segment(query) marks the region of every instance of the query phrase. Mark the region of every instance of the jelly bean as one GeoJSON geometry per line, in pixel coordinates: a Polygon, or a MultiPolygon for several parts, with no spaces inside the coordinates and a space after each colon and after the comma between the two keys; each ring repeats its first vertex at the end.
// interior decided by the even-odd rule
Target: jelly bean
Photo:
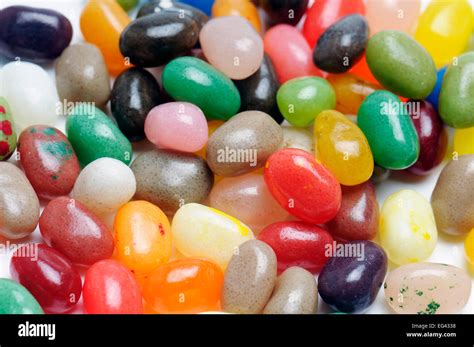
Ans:
{"type": "Polygon", "coordinates": [[[283,139],[281,127],[268,115],[259,111],[245,111],[235,116],[220,127],[212,134],[209,140],[207,148],[207,161],[211,169],[216,175],[223,176],[236,176],[244,174],[264,166],[266,161],[270,155],[278,149],[283,139]]]}
{"type": "Polygon", "coordinates": [[[176,213],[172,222],[172,228],[174,243],[177,250],[186,257],[201,257],[209,260],[217,264],[223,269],[225,269],[235,250],[238,246],[246,241],[254,238],[252,231],[245,225],[238,220],[218,210],[200,204],[192,203],[182,206],[176,213]]]}
{"type": "Polygon", "coordinates": [[[81,13],[80,22],[80,27],[85,41],[95,45],[100,49],[105,59],[106,64],[110,73],[115,76],[128,67],[125,60],[120,51],[119,46],[120,35],[125,28],[131,21],[127,14],[115,0],[89,0],[81,13]]]}
{"type": "Polygon", "coordinates": [[[464,246],[465,244],[465,250],[467,259],[470,264],[470,265],[474,267],[474,227],[469,233],[465,240],[464,246]]]}
{"type": "Polygon", "coordinates": [[[130,11],[133,8],[138,4],[139,0],[117,0],[118,4],[126,11],[130,11]]]}
{"type": "Polygon", "coordinates": [[[336,95],[336,104],[335,109],[345,114],[356,115],[359,108],[365,98],[366,97],[375,91],[381,89],[381,87],[373,83],[366,81],[351,73],[345,74],[330,74],[327,78],[334,90],[336,95]]]}
{"type": "Polygon", "coordinates": [[[208,195],[214,183],[214,176],[205,161],[201,158],[193,154],[175,152],[170,150],[159,149],[152,151],[148,151],[141,154],[135,159],[131,167],[136,178],[137,186],[135,198],[148,201],[160,207],[166,214],[171,215],[175,213],[179,207],[186,203],[197,202],[203,201],[208,195]]]}
{"type": "Polygon", "coordinates": [[[59,100],[54,82],[45,70],[39,66],[31,63],[23,62],[12,62],[5,65],[0,71],[0,83],[1,95],[8,101],[17,129],[21,130],[31,125],[38,124],[53,125],[56,123],[59,100]]]}
{"type": "Polygon", "coordinates": [[[445,74],[447,70],[447,67],[442,67],[444,68],[439,69],[437,73],[437,81],[435,87],[431,93],[426,99],[429,102],[434,106],[436,110],[438,110],[439,100],[439,98],[443,81],[445,74]]]}
{"type": "Polygon", "coordinates": [[[116,259],[122,263],[136,274],[148,274],[158,266],[167,262],[171,255],[172,248],[172,238],[169,220],[162,210],[156,206],[146,201],[133,201],[126,204],[120,208],[115,217],[114,225],[116,248],[116,259]]]}
{"type": "Polygon", "coordinates": [[[283,123],[283,117],[279,111],[276,99],[277,92],[280,85],[278,80],[272,63],[268,55],[264,55],[264,56],[260,69],[251,76],[246,79],[237,81],[234,82],[239,91],[241,98],[241,106],[240,111],[261,111],[269,115],[278,123],[283,123]]]}
{"type": "Polygon", "coordinates": [[[123,31],[120,38],[120,50],[123,56],[130,58],[130,62],[135,65],[142,67],[154,67],[163,65],[175,58],[182,55],[195,46],[199,36],[199,28],[196,22],[192,18],[175,13],[165,11],[141,17],[131,22],[123,31]]]}
{"type": "Polygon", "coordinates": [[[381,31],[390,29],[402,31],[410,34],[414,31],[420,12],[421,4],[419,0],[367,0],[366,5],[366,14],[370,29],[371,35],[373,35],[381,31]]]}
{"type": "Polygon", "coordinates": [[[246,314],[252,314],[261,313],[270,298],[276,282],[277,274],[277,260],[274,252],[266,243],[256,240],[249,240],[241,245],[231,259],[224,276],[224,283],[222,291],[222,309],[227,312],[246,314]]]}
{"type": "Polygon", "coordinates": [[[334,91],[330,84],[326,80],[319,77],[303,77],[288,81],[279,88],[277,95],[277,101],[279,109],[287,121],[291,124],[298,127],[307,127],[312,123],[318,114],[325,110],[334,109],[336,102],[336,96],[334,91]]]}
{"type": "Polygon", "coordinates": [[[474,188],[474,155],[463,155],[458,158],[449,162],[443,169],[437,181],[431,197],[431,202],[435,217],[438,230],[445,233],[453,235],[460,235],[468,233],[474,225],[474,213],[472,213],[474,206],[474,199],[472,199],[474,188]]]}
{"type": "Polygon", "coordinates": [[[397,313],[408,314],[443,314],[456,313],[462,309],[466,304],[469,298],[471,290],[471,280],[466,272],[461,269],[451,265],[435,263],[421,263],[417,264],[408,264],[397,268],[388,275],[384,285],[386,301],[392,310],[397,313]]]}
{"type": "Polygon", "coordinates": [[[257,234],[263,228],[275,221],[287,220],[288,213],[276,202],[266,186],[262,175],[251,173],[243,176],[228,178],[224,178],[214,186],[209,196],[209,206],[233,216],[247,225],[257,234]]]}
{"type": "Polygon", "coordinates": [[[304,14],[308,6],[309,0],[259,0],[259,3],[265,12],[269,19],[270,24],[278,24],[282,23],[289,24],[296,26],[304,14]]]}
{"type": "Polygon", "coordinates": [[[370,240],[374,238],[378,230],[379,216],[379,208],[376,197],[375,186],[369,181],[362,184],[350,187],[346,186],[341,186],[342,190],[342,200],[340,209],[336,217],[326,224],[332,236],[339,240],[345,241],[366,240],[370,240]]]}
{"type": "Polygon", "coordinates": [[[379,85],[377,80],[373,75],[367,63],[366,54],[364,53],[362,57],[354,66],[349,72],[354,74],[359,77],[365,81],[379,85]]]}
{"type": "Polygon", "coordinates": [[[317,287],[315,279],[311,273],[299,267],[291,267],[284,271],[277,279],[273,293],[270,299],[263,310],[263,314],[315,314],[317,310],[318,302],[317,287]]]}
{"type": "Polygon", "coordinates": [[[373,303],[382,284],[387,271],[387,257],[383,249],[373,242],[367,241],[353,241],[346,244],[340,244],[343,256],[336,255],[330,258],[318,278],[318,290],[321,297],[330,307],[336,310],[347,313],[355,313],[363,311],[373,303]]]}
{"type": "Polygon", "coordinates": [[[41,307],[34,297],[28,292],[28,290],[21,285],[9,279],[0,278],[0,314],[43,314],[43,311],[41,307]]]}
{"type": "Polygon", "coordinates": [[[12,6],[3,9],[0,13],[0,54],[12,59],[18,58],[35,62],[42,62],[54,59],[60,56],[63,51],[71,42],[73,31],[70,21],[62,14],[54,10],[22,6],[12,6]]]}
{"type": "Polygon", "coordinates": [[[205,24],[200,33],[199,38],[203,52],[210,64],[227,76],[232,79],[239,80],[245,79],[253,74],[259,69],[263,59],[264,52],[262,39],[246,19],[237,16],[222,17],[214,18],[205,24]]]}
{"type": "Polygon", "coordinates": [[[55,128],[41,125],[37,125],[26,128],[20,135],[18,142],[18,150],[21,163],[26,175],[39,197],[45,199],[52,199],[59,196],[68,195],[72,189],[80,171],[80,165],[72,147],[67,138],[62,132],[55,128]]]}
{"type": "Polygon", "coordinates": [[[371,37],[368,43],[366,53],[366,60],[371,71],[377,80],[385,87],[396,94],[409,98],[418,99],[422,99],[428,96],[433,90],[436,84],[437,77],[434,62],[426,50],[406,33],[393,30],[386,30],[378,33],[371,37]]]}
{"type": "Polygon", "coordinates": [[[264,177],[267,185],[274,198],[292,215],[304,221],[316,224],[324,223],[335,217],[340,207],[341,201],[341,190],[340,185],[332,174],[323,166],[314,160],[313,155],[305,151],[297,149],[281,149],[270,157],[265,167],[264,177]]]}
{"type": "MultiPolygon", "coordinates": [[[[225,122],[217,120],[212,120],[207,123],[208,125],[208,139],[215,131],[215,130],[225,123],[225,122]]],[[[195,153],[196,154],[205,160],[206,159],[207,147],[207,142],[206,145],[200,150],[195,153]]]]}
{"type": "Polygon", "coordinates": [[[85,312],[89,314],[138,314],[143,313],[143,304],[139,286],[133,274],[126,268],[115,260],[108,259],[100,261],[92,265],[87,271],[84,282],[83,297],[85,312]]]}
{"type": "Polygon", "coordinates": [[[439,113],[444,123],[455,128],[466,128],[474,126],[474,51],[460,56],[448,67],[444,78],[439,98],[439,113]]]}
{"type": "Polygon", "coordinates": [[[185,152],[195,152],[201,149],[206,145],[208,138],[208,126],[204,113],[196,106],[186,102],[171,102],[155,107],[149,112],[145,122],[145,132],[148,140],[160,148],[167,148],[185,152]]]}
{"type": "Polygon", "coordinates": [[[32,186],[22,171],[12,164],[7,162],[0,162],[0,235],[10,239],[19,239],[28,235],[34,231],[38,223],[40,210],[39,201],[32,186]]]}
{"type": "Polygon", "coordinates": [[[362,56],[368,41],[369,31],[368,25],[366,19],[358,14],[354,14],[345,17],[335,23],[328,28],[324,32],[318,40],[314,51],[313,60],[316,66],[321,70],[333,73],[342,73],[348,71],[362,56]]]}
{"type": "Polygon", "coordinates": [[[340,19],[351,14],[359,14],[364,15],[365,11],[364,0],[320,0],[314,2],[307,12],[306,14],[306,18],[303,29],[303,34],[310,46],[314,48],[319,38],[326,29],[340,19]]]}
{"type": "Polygon", "coordinates": [[[71,195],[75,199],[79,201],[96,214],[100,214],[109,213],[115,211],[130,200],[134,196],[136,189],[136,181],[132,170],[126,165],[120,161],[112,158],[99,158],[86,166],[80,173],[75,182],[71,195]]]}
{"type": "Polygon", "coordinates": [[[374,166],[374,171],[372,175],[371,180],[374,184],[377,184],[387,180],[390,176],[391,172],[392,171],[377,165],[374,166]]]}
{"type": "Polygon", "coordinates": [[[440,67],[448,63],[454,57],[462,53],[467,45],[474,26],[474,18],[468,14],[473,12],[470,3],[466,0],[451,1],[437,0],[433,0],[429,4],[425,11],[421,15],[419,19],[415,35],[416,40],[425,47],[434,60],[437,66],[440,67]]]}
{"type": "Polygon", "coordinates": [[[111,96],[111,108],[112,114],[116,120],[119,128],[130,141],[139,141],[145,137],[144,130],[145,120],[150,110],[164,101],[161,95],[159,86],[153,75],[146,70],[141,68],[131,68],[121,73],[117,78],[114,83],[111,96]]]}
{"type": "Polygon", "coordinates": [[[311,133],[311,132],[306,129],[302,128],[297,128],[289,126],[282,126],[283,134],[283,141],[280,148],[292,148],[301,149],[311,153],[315,153],[315,143],[314,138],[311,133]]]}
{"type": "Polygon", "coordinates": [[[208,15],[210,15],[215,0],[181,0],[179,1],[199,9],[208,15]]]}
{"type": "Polygon", "coordinates": [[[10,266],[10,269],[13,279],[24,286],[38,301],[44,310],[53,313],[63,313],[72,309],[80,299],[82,288],[81,278],[79,272],[67,258],[57,251],[43,244],[27,244],[20,247],[13,255],[10,266]]]}
{"type": "Polygon", "coordinates": [[[214,4],[212,8],[212,17],[232,16],[240,16],[244,18],[250,22],[256,31],[260,33],[261,29],[261,25],[258,11],[255,5],[251,1],[247,0],[215,0],[214,4]]]}
{"type": "Polygon", "coordinates": [[[322,73],[314,66],[312,56],[312,50],[300,32],[295,28],[289,25],[282,24],[274,27],[267,31],[264,36],[264,48],[265,52],[270,58],[274,65],[280,83],[284,83],[289,80],[299,77],[310,76],[322,76],[322,73]]]}
{"type": "Polygon", "coordinates": [[[90,265],[102,259],[110,258],[114,249],[114,244],[112,234],[104,224],[84,205],[78,201],[67,197],[59,197],[49,202],[45,208],[40,218],[39,225],[41,234],[45,242],[68,257],[72,262],[83,265],[90,265]]]}
{"type": "Polygon", "coordinates": [[[336,111],[323,111],[317,116],[314,128],[314,133],[316,138],[318,158],[335,176],[340,183],[347,186],[353,186],[365,182],[370,179],[374,166],[372,153],[364,133],[352,122],[344,115],[336,111]]]}
{"type": "Polygon", "coordinates": [[[57,61],[55,67],[56,85],[60,100],[65,100],[68,102],[90,102],[100,107],[107,103],[110,96],[110,79],[104,59],[99,49],[95,45],[85,43],[72,45],[66,49],[57,61]]]}
{"type": "Polygon", "coordinates": [[[407,112],[406,107],[399,100],[397,96],[387,91],[377,91],[367,96],[361,105],[358,112],[357,123],[365,135],[369,143],[375,162],[380,166],[390,169],[399,170],[407,168],[416,162],[419,156],[420,146],[416,130],[410,117],[407,112]]]}
{"type": "Polygon", "coordinates": [[[196,313],[208,311],[216,311],[220,309],[220,300],[223,281],[224,276],[222,270],[217,266],[209,261],[198,259],[179,259],[163,265],[159,266],[150,276],[144,287],[143,294],[145,300],[157,313],[196,313]]]}
{"type": "Polygon", "coordinates": [[[7,101],[4,97],[0,97],[0,161],[4,161],[9,159],[15,150],[17,143],[17,136],[15,128],[11,110],[9,105],[7,101]]]}
{"type": "Polygon", "coordinates": [[[82,166],[85,166],[98,158],[107,157],[118,159],[128,165],[130,163],[132,155],[132,148],[130,143],[111,119],[99,109],[91,105],[81,105],[75,107],[67,118],[66,125],[66,133],[82,166]]]}
{"type": "Polygon", "coordinates": [[[318,273],[329,259],[325,253],[327,247],[332,245],[333,239],[327,231],[317,226],[308,223],[295,221],[291,222],[279,222],[268,225],[258,236],[258,239],[264,242],[270,246],[276,254],[278,262],[278,272],[281,272],[293,266],[299,266],[313,273],[318,273]]]}
{"type": "Polygon", "coordinates": [[[169,95],[178,101],[186,101],[194,104],[200,108],[208,118],[226,120],[235,115],[240,108],[240,96],[237,89],[230,79],[207,63],[199,59],[192,57],[182,57],[174,60],[165,66],[162,77],[163,85],[169,95]]]}
{"type": "Polygon", "coordinates": [[[459,155],[474,154],[474,127],[463,129],[456,129],[454,135],[454,151],[459,155]]]}
{"type": "Polygon", "coordinates": [[[447,133],[439,116],[433,106],[428,101],[420,101],[410,100],[408,109],[417,133],[420,145],[420,152],[418,160],[407,170],[418,175],[426,175],[442,162],[446,152],[448,140],[447,133]]]}
{"type": "Polygon", "coordinates": [[[421,195],[415,191],[405,189],[390,195],[384,202],[381,210],[380,221],[380,242],[392,262],[398,265],[414,262],[419,262],[428,258],[432,253],[436,245],[437,239],[437,230],[432,208],[429,202],[421,195]]]}

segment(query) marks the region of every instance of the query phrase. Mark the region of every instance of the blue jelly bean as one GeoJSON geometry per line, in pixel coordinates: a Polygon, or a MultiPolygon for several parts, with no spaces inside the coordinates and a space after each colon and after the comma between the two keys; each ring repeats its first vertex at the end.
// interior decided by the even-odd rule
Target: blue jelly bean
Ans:
{"type": "Polygon", "coordinates": [[[431,93],[426,99],[429,102],[436,108],[437,111],[438,107],[439,97],[441,89],[443,79],[447,69],[447,67],[444,67],[437,71],[437,81],[435,87],[431,93]]]}
{"type": "Polygon", "coordinates": [[[199,9],[204,12],[208,15],[211,15],[211,11],[214,1],[215,0],[182,0],[178,1],[189,5],[199,9]]]}

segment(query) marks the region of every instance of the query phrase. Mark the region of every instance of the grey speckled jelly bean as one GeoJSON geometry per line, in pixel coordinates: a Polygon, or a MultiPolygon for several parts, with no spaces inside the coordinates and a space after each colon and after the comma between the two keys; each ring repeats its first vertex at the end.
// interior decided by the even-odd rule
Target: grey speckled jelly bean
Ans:
{"type": "Polygon", "coordinates": [[[281,128],[277,122],[267,114],[259,111],[248,111],[237,114],[233,117],[213,133],[209,140],[207,148],[207,160],[210,167],[215,174],[221,176],[236,176],[244,174],[263,166],[270,155],[278,149],[283,139],[283,133],[281,128]]]}
{"type": "Polygon", "coordinates": [[[278,278],[271,298],[265,307],[263,313],[266,314],[313,314],[317,312],[318,297],[316,281],[312,274],[306,270],[300,267],[290,267],[283,272],[278,278]]]}
{"type": "Polygon", "coordinates": [[[261,313],[268,301],[272,293],[276,281],[277,271],[277,260],[274,251],[264,242],[257,240],[249,240],[241,245],[231,259],[226,270],[224,278],[224,283],[221,302],[223,311],[228,312],[246,314],[254,314],[261,313]]]}
{"type": "Polygon", "coordinates": [[[159,149],[143,153],[136,158],[131,167],[136,179],[137,185],[135,198],[146,200],[160,207],[166,214],[171,215],[175,213],[179,207],[185,204],[194,202],[198,203],[204,200],[208,195],[214,183],[214,176],[205,161],[201,158],[193,154],[187,154],[169,150],[159,149]]]}

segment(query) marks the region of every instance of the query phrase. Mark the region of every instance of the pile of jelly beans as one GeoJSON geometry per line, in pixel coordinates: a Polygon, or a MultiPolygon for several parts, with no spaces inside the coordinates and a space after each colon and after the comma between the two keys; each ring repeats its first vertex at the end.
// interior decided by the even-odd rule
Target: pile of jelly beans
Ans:
{"type": "Polygon", "coordinates": [[[467,0],[432,0],[422,4],[417,0],[185,0],[181,1],[91,0],[85,2],[77,27],[56,10],[14,5],[0,10],[0,54],[7,62],[0,70],[0,232],[2,245],[16,246],[10,262],[10,279],[0,278],[0,313],[58,313],[84,311],[88,313],[317,313],[320,298],[333,312],[362,313],[374,303],[379,292],[392,312],[427,314],[460,312],[470,299],[474,261],[474,21],[472,3],[467,0]],[[440,173],[430,199],[410,188],[388,195],[379,210],[376,193],[390,175],[407,182],[418,183],[440,173]],[[461,267],[427,261],[437,248],[439,232],[453,250],[464,243],[465,264],[461,267]],[[75,27],[83,40],[71,45],[75,27]],[[54,80],[44,69],[54,65],[54,80]]]}

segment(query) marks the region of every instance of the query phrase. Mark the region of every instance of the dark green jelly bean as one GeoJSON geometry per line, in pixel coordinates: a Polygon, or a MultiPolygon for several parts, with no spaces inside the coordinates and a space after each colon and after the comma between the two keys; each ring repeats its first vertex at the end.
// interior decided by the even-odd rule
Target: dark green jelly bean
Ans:
{"type": "Polygon", "coordinates": [[[21,285],[9,279],[2,278],[0,281],[0,314],[43,314],[43,310],[37,301],[27,289],[21,285]]]}

